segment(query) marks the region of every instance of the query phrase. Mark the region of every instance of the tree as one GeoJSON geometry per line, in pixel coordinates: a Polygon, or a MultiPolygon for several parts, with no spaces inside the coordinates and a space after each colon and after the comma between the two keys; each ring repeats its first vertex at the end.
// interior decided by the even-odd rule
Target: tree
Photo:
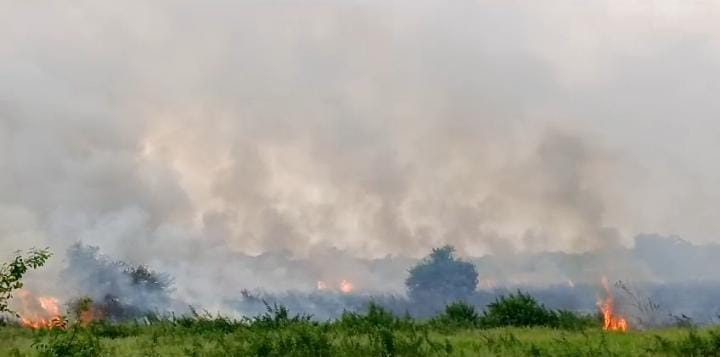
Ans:
{"type": "Polygon", "coordinates": [[[31,269],[36,269],[44,265],[45,263],[52,255],[48,249],[32,249],[23,255],[20,251],[16,252],[14,259],[9,263],[3,263],[0,266],[0,313],[14,313],[8,306],[9,301],[12,297],[12,292],[23,287],[22,277],[31,269]]]}
{"type": "Polygon", "coordinates": [[[461,260],[455,257],[455,248],[447,245],[440,248],[434,248],[429,256],[410,270],[406,284],[410,298],[417,301],[430,302],[436,302],[444,305],[450,302],[466,299],[473,294],[478,283],[478,274],[473,264],[461,260]]]}

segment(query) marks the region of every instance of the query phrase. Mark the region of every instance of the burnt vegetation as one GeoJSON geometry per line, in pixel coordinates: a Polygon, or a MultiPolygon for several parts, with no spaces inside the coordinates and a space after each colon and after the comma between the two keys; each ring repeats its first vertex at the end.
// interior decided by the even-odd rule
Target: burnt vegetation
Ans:
{"type": "Polygon", "coordinates": [[[71,310],[78,310],[84,302],[86,310],[95,312],[104,319],[115,321],[124,321],[145,316],[166,310],[171,302],[170,294],[172,290],[173,280],[169,275],[155,271],[144,265],[134,265],[126,262],[113,260],[100,254],[98,247],[88,246],[77,243],[68,250],[68,265],[60,274],[62,279],[77,290],[82,291],[85,295],[69,303],[71,310]]]}

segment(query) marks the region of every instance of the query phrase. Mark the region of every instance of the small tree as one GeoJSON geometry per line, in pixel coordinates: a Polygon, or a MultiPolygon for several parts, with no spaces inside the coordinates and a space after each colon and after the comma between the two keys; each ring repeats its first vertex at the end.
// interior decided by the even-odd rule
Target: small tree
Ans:
{"type": "Polygon", "coordinates": [[[9,301],[12,297],[12,291],[23,288],[22,277],[31,269],[36,269],[44,265],[46,261],[50,258],[51,254],[48,249],[32,249],[23,255],[21,251],[16,252],[15,258],[9,263],[3,263],[0,266],[0,313],[14,313],[8,306],[9,301]]]}
{"type": "Polygon", "coordinates": [[[415,301],[436,302],[443,305],[470,297],[474,292],[478,283],[478,274],[474,265],[456,258],[454,247],[448,245],[433,249],[432,253],[409,271],[409,276],[406,282],[409,296],[415,301]]]}

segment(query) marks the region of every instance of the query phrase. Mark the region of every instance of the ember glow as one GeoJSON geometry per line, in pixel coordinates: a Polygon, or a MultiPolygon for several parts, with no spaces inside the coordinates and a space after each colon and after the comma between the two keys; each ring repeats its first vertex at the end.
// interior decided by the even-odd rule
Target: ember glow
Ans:
{"type": "Polygon", "coordinates": [[[18,313],[23,326],[34,329],[50,328],[65,328],[65,320],[61,313],[60,305],[58,299],[53,297],[36,297],[26,290],[22,290],[17,294],[21,304],[20,310],[18,313]]]}
{"type": "Polygon", "coordinates": [[[626,319],[617,313],[613,296],[606,277],[602,277],[602,282],[606,297],[603,299],[599,299],[598,304],[603,316],[603,329],[607,331],[617,331],[626,332],[629,326],[626,319]]]}
{"type": "Polygon", "coordinates": [[[324,281],[317,281],[316,285],[316,289],[320,291],[326,291],[328,290],[339,291],[344,294],[352,293],[355,289],[354,285],[349,280],[343,279],[337,283],[337,289],[330,286],[324,281]]]}
{"type": "Polygon", "coordinates": [[[77,321],[81,326],[86,326],[90,324],[95,321],[105,320],[106,315],[106,311],[93,304],[91,304],[78,313],[77,321]]]}
{"type": "Polygon", "coordinates": [[[350,282],[346,280],[342,280],[340,283],[340,291],[345,294],[349,294],[349,293],[353,292],[354,288],[353,284],[350,282]]]}

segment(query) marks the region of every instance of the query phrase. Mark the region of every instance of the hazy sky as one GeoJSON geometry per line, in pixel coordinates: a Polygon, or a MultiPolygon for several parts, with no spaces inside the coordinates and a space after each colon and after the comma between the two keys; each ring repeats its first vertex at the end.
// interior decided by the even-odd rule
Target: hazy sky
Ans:
{"type": "Polygon", "coordinates": [[[720,3],[713,1],[554,0],[394,1],[180,1],[0,0],[0,250],[42,245],[64,247],[78,239],[93,244],[118,257],[149,261],[164,253],[203,243],[249,253],[285,248],[301,256],[330,245],[366,257],[392,253],[420,256],[433,246],[449,243],[472,255],[520,250],[586,250],[631,243],[637,233],[678,234],[693,242],[720,242],[720,100],[720,3]]]}

